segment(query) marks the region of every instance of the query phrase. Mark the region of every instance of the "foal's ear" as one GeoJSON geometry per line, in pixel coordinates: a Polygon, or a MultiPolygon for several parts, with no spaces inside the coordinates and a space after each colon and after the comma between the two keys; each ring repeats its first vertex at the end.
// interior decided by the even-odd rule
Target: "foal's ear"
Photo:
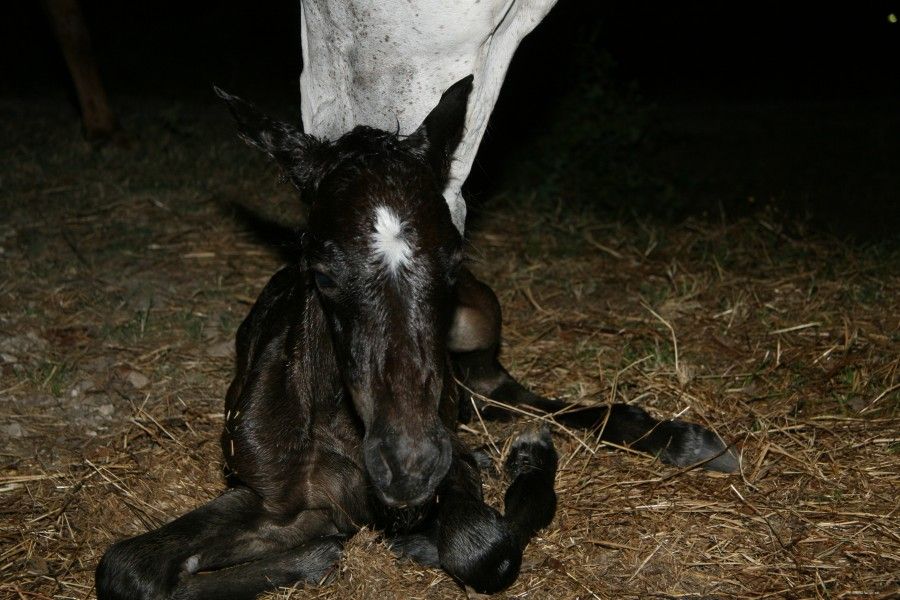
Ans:
{"type": "Polygon", "coordinates": [[[429,114],[417,130],[407,138],[407,144],[423,153],[435,172],[441,180],[446,180],[449,173],[452,156],[463,135],[468,98],[473,86],[473,75],[469,75],[454,84],[444,92],[438,104],[429,114]]]}
{"type": "Polygon", "coordinates": [[[325,146],[321,141],[312,136],[304,134],[302,129],[270,118],[261,112],[252,104],[213,85],[216,94],[226,102],[238,126],[239,137],[247,143],[263,151],[278,162],[296,187],[302,189],[314,182],[319,170],[319,151],[325,146]]]}

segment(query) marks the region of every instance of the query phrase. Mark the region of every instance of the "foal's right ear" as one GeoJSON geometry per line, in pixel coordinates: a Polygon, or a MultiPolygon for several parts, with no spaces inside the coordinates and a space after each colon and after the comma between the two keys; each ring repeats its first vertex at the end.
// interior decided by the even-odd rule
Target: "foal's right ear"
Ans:
{"type": "Polygon", "coordinates": [[[428,115],[418,129],[409,136],[406,141],[407,145],[422,153],[440,180],[447,180],[453,155],[463,136],[468,99],[473,86],[473,76],[469,75],[454,84],[444,92],[438,104],[428,115]]]}
{"type": "Polygon", "coordinates": [[[226,102],[238,126],[239,137],[247,143],[265,152],[277,162],[298,189],[302,189],[314,182],[319,171],[319,151],[326,145],[314,137],[306,134],[299,128],[270,118],[261,112],[252,104],[213,85],[214,92],[226,102]]]}

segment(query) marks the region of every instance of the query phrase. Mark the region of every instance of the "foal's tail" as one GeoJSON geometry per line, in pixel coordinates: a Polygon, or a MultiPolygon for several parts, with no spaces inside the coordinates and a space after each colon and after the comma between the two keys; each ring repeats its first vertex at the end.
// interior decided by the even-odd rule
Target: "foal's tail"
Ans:
{"type": "MultiPolygon", "coordinates": [[[[596,432],[597,439],[654,455],[664,462],[679,467],[699,466],[705,469],[723,472],[733,472],[739,469],[740,463],[735,451],[714,432],[700,425],[679,420],[657,420],[639,407],[620,403],[597,406],[584,406],[547,398],[535,394],[520,384],[495,361],[492,390],[475,390],[489,398],[511,405],[525,405],[553,415],[554,420],[569,427],[596,432]]],[[[484,418],[499,420],[508,419],[512,413],[491,403],[483,403],[481,413],[484,418]]],[[[472,381],[477,383],[479,378],[475,377],[472,381]]]]}

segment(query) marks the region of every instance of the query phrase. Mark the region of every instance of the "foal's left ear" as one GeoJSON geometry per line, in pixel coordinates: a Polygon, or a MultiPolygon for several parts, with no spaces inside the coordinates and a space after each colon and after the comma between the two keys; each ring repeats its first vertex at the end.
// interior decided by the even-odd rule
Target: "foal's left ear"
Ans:
{"type": "Polygon", "coordinates": [[[320,168],[319,151],[325,147],[324,143],[312,136],[305,134],[300,128],[272,119],[258,110],[254,105],[215,86],[214,92],[226,102],[238,125],[239,137],[247,143],[258,148],[276,160],[297,188],[303,189],[315,180],[320,168]]]}
{"type": "Polygon", "coordinates": [[[423,153],[437,176],[443,181],[448,177],[452,157],[463,135],[468,98],[473,87],[473,75],[469,75],[454,84],[444,92],[438,104],[429,114],[417,130],[407,138],[406,143],[411,147],[423,153]]]}

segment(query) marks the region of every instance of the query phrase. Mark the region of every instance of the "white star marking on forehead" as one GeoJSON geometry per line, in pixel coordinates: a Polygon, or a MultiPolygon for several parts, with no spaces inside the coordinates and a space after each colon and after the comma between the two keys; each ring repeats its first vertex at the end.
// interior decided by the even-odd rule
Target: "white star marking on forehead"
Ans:
{"type": "Polygon", "coordinates": [[[404,224],[392,209],[386,206],[380,206],[375,209],[375,222],[371,245],[373,253],[391,272],[395,272],[400,268],[409,264],[412,257],[412,250],[409,244],[404,238],[404,224]]]}

